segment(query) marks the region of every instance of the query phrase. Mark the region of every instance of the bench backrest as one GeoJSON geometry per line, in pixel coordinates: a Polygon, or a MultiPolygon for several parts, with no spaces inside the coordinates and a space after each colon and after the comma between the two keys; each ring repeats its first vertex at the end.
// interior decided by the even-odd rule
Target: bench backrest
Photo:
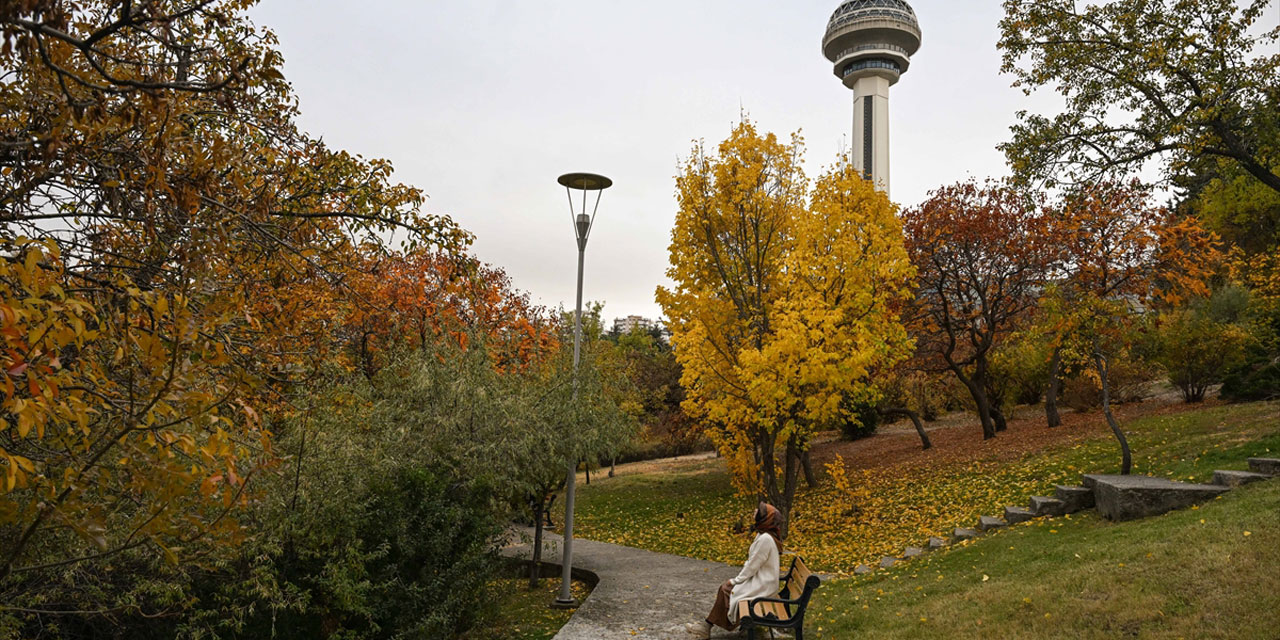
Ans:
{"type": "Polygon", "coordinates": [[[795,556],[792,561],[791,568],[781,594],[785,599],[798,601],[800,607],[804,607],[812,591],[820,586],[821,581],[819,577],[809,570],[800,556],[795,556]]]}

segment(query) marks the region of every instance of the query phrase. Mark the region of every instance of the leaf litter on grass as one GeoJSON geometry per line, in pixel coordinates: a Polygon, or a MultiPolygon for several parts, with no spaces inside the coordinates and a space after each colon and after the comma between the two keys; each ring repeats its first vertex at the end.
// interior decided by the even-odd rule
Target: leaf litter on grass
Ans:
{"type": "MultiPolygon", "coordinates": [[[[850,462],[818,445],[813,457],[827,462],[828,472],[819,488],[798,490],[786,550],[798,553],[816,570],[836,575],[851,573],[856,564],[875,564],[881,556],[899,556],[907,546],[918,546],[930,536],[947,538],[955,527],[973,527],[980,515],[1000,515],[1007,505],[1025,505],[1031,495],[1052,495],[1054,484],[1077,484],[1084,473],[1113,473],[1119,458],[1115,443],[1097,415],[1091,423],[1081,421],[1051,430],[1028,420],[1012,421],[1009,430],[990,442],[945,450],[949,438],[964,437],[981,440],[975,428],[961,434],[957,426],[932,450],[905,457],[885,456],[878,463],[856,447],[873,448],[876,440],[831,444],[829,448],[855,452],[850,462]],[[1045,441],[1039,449],[1032,446],[1038,436],[1045,441]]],[[[580,494],[574,530],[584,538],[733,564],[742,563],[750,542],[749,524],[753,501],[734,495],[726,472],[717,460],[700,460],[656,474],[641,474],[594,483],[580,494]]],[[[1280,440],[1280,428],[1274,427],[1279,403],[1256,403],[1206,408],[1150,407],[1150,415],[1137,418],[1132,410],[1126,425],[1135,451],[1135,472],[1201,478],[1213,472],[1204,462],[1238,458],[1259,439],[1280,440]]]]}

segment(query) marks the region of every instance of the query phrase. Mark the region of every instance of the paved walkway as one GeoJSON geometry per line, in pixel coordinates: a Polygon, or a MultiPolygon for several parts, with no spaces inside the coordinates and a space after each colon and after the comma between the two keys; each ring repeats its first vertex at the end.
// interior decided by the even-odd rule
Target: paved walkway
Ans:
{"type": "MultiPolygon", "coordinates": [[[[721,583],[737,574],[740,567],[581,539],[574,539],[574,568],[592,572],[599,579],[595,588],[553,640],[689,640],[685,624],[704,619],[714,601],[716,590],[721,583]]],[[[545,531],[542,561],[559,565],[562,537],[545,531]]],[[[531,544],[518,541],[521,536],[532,539],[532,529],[517,530],[516,541],[504,549],[505,555],[527,559],[531,557],[531,544]]],[[[715,630],[712,638],[736,638],[738,634],[715,630]]]]}

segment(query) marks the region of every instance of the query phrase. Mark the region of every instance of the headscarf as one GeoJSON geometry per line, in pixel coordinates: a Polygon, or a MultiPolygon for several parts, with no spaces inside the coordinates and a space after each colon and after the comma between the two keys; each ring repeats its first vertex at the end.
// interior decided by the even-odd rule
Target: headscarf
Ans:
{"type": "Polygon", "coordinates": [[[755,520],[754,529],[759,532],[768,533],[772,538],[780,554],[783,549],[780,531],[780,527],[782,523],[782,517],[780,511],[773,506],[761,500],[758,504],[755,514],[755,520]]]}

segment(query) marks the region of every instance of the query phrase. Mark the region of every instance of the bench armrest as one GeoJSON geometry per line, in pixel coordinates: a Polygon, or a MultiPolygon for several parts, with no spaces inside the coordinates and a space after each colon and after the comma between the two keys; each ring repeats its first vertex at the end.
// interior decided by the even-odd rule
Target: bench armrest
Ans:
{"type": "Polygon", "coordinates": [[[772,597],[758,597],[750,600],[748,606],[748,615],[765,620],[764,616],[760,616],[755,613],[755,608],[757,603],[772,602],[782,604],[785,606],[799,606],[799,600],[791,600],[772,597]]]}

